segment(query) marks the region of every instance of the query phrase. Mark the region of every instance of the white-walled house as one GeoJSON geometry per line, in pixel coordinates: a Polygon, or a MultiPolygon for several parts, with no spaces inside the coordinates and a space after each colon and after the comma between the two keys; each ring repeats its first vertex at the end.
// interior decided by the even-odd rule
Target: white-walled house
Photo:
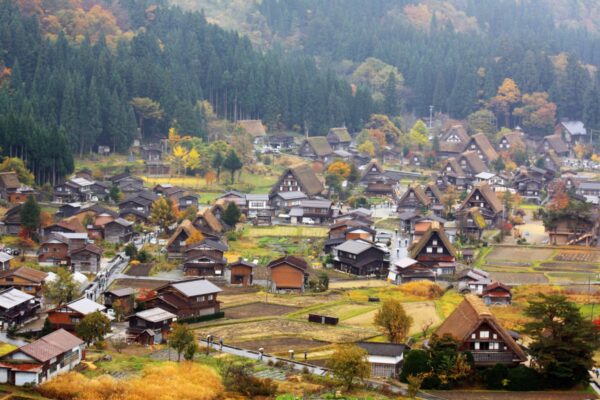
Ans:
{"type": "Polygon", "coordinates": [[[371,377],[397,378],[400,374],[404,359],[404,352],[411,349],[407,345],[403,344],[368,342],[359,342],[356,344],[368,353],[367,358],[371,368],[371,377]]]}
{"type": "Polygon", "coordinates": [[[0,383],[6,383],[21,386],[28,384],[33,385],[41,384],[59,374],[70,371],[80,364],[83,357],[84,341],[63,329],[59,329],[31,343],[25,345],[11,352],[0,358],[0,383]]]}

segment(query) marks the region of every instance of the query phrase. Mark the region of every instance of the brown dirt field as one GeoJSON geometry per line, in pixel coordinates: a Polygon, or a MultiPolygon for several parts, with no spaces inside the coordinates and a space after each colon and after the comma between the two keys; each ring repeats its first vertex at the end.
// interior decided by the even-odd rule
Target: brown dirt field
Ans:
{"type": "Polygon", "coordinates": [[[581,262],[576,263],[570,262],[572,263],[554,262],[544,262],[546,263],[541,263],[539,268],[537,268],[538,270],[555,271],[590,271],[597,270],[598,266],[596,264],[584,263],[579,263],[581,262]]]}
{"type": "Polygon", "coordinates": [[[142,279],[123,279],[116,279],[110,289],[124,288],[129,287],[136,289],[148,289],[153,290],[169,282],[167,281],[160,280],[142,279]]]}
{"type": "Polygon", "coordinates": [[[486,260],[501,261],[521,261],[528,262],[534,260],[545,260],[550,258],[555,250],[549,249],[522,247],[496,247],[487,255],[486,260]]]}
{"type": "Polygon", "coordinates": [[[230,341],[234,340],[238,341],[261,340],[267,338],[271,339],[281,337],[288,337],[293,334],[296,338],[336,343],[343,342],[352,342],[374,336],[379,333],[373,329],[345,326],[331,326],[292,320],[280,319],[272,319],[274,320],[259,321],[217,326],[200,327],[196,332],[200,335],[213,334],[213,336],[222,338],[226,341],[230,341]]]}
{"type": "Polygon", "coordinates": [[[298,359],[303,359],[303,352],[328,345],[329,343],[322,342],[293,337],[270,338],[247,341],[234,341],[229,343],[229,344],[243,348],[252,350],[256,350],[262,347],[267,354],[282,353],[288,354],[287,353],[290,348],[294,350],[298,359]]]}
{"type": "Polygon", "coordinates": [[[522,273],[500,272],[490,272],[493,279],[504,283],[508,285],[535,284],[544,284],[549,282],[548,278],[542,273],[522,273]]]}
{"type": "Polygon", "coordinates": [[[130,265],[125,272],[126,275],[140,277],[144,277],[149,276],[152,269],[153,265],[152,263],[148,263],[144,264],[140,264],[136,266],[130,265]]]}
{"type": "Polygon", "coordinates": [[[265,302],[266,298],[267,303],[284,305],[302,308],[343,299],[343,295],[339,293],[332,293],[316,295],[279,295],[262,292],[256,292],[252,293],[232,294],[219,294],[219,300],[222,301],[224,306],[231,306],[260,302],[265,302]]]}
{"type": "Polygon", "coordinates": [[[297,310],[299,308],[282,305],[265,303],[251,303],[251,304],[221,309],[225,312],[227,319],[239,319],[268,316],[282,316],[297,310]]]}
{"type": "Polygon", "coordinates": [[[454,390],[452,391],[430,391],[430,393],[442,399],[453,400],[534,400],[576,400],[597,399],[598,397],[590,393],[576,392],[552,392],[548,391],[544,392],[502,392],[480,391],[464,391],[454,390]]]}
{"type": "Polygon", "coordinates": [[[599,261],[599,255],[597,252],[585,251],[560,251],[554,258],[555,261],[578,262],[584,262],[593,263],[599,261]]]}

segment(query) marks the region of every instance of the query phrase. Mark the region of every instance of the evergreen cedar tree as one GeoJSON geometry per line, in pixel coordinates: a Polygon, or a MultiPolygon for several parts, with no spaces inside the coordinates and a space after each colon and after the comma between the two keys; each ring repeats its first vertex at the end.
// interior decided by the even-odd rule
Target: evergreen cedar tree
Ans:
{"type": "Polygon", "coordinates": [[[21,222],[22,226],[25,230],[29,236],[35,235],[37,231],[40,227],[41,221],[41,211],[40,207],[37,202],[33,196],[29,196],[25,202],[22,207],[21,212],[21,222]]]}
{"type": "Polygon", "coordinates": [[[239,221],[241,217],[241,213],[238,207],[235,203],[231,202],[229,202],[223,214],[222,218],[225,223],[231,227],[235,227],[235,226],[239,221]]]}
{"type": "Polygon", "coordinates": [[[149,4],[142,0],[120,3],[136,35],[131,41],[122,40],[112,49],[102,37],[93,41],[87,36],[79,45],[60,32],[54,41],[45,40],[43,30],[35,19],[21,15],[16,1],[0,0],[0,26],[10,28],[11,34],[0,35],[0,49],[3,65],[11,69],[8,84],[2,83],[0,93],[0,138],[3,155],[17,155],[32,162],[30,167],[40,182],[55,182],[74,169],[72,153],[81,154],[96,150],[98,145],[105,145],[116,151],[125,152],[134,139],[139,124],[144,137],[164,136],[174,120],[182,134],[206,138],[206,117],[200,101],[209,100],[217,116],[231,119],[259,117],[270,126],[278,122],[288,129],[306,126],[313,135],[344,124],[352,131],[358,130],[373,111],[372,95],[363,87],[354,94],[351,85],[331,72],[318,69],[311,57],[285,54],[277,49],[264,53],[253,49],[248,39],[208,24],[200,12],[183,12],[175,7],[162,6],[154,10],[155,18],[147,19],[144,12],[149,4]]]}

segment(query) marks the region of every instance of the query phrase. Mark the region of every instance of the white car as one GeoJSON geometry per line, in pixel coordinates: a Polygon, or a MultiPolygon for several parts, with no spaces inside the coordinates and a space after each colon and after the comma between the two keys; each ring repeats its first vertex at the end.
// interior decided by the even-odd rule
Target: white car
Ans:
{"type": "Polygon", "coordinates": [[[302,223],[309,225],[314,225],[316,222],[311,218],[305,217],[303,218],[302,219],[302,223]]]}

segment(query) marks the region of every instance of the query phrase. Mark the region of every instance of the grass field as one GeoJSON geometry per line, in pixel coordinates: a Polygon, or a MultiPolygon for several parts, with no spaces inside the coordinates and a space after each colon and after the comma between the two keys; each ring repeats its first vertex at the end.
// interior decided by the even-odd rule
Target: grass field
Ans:
{"type": "Polygon", "coordinates": [[[243,236],[252,238],[269,237],[291,237],[314,238],[325,238],[330,228],[322,226],[273,226],[271,227],[246,227],[243,231],[243,236]]]}

